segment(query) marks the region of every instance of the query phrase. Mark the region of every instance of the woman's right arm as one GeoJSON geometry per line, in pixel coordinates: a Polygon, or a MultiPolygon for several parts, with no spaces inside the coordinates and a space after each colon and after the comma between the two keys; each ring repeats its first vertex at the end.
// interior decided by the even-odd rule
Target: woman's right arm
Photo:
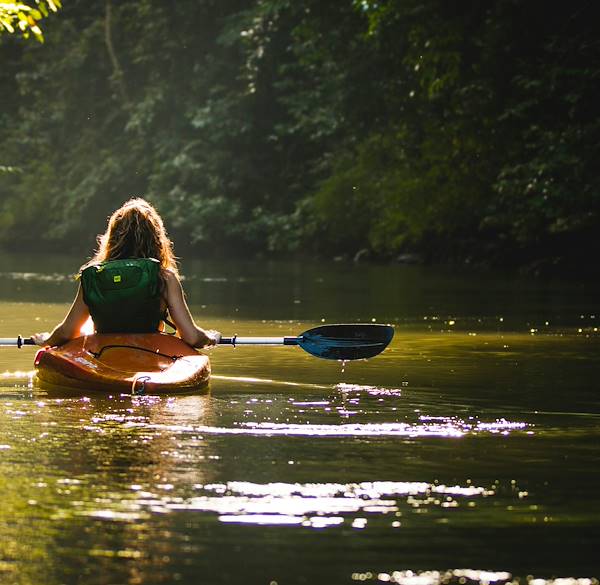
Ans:
{"type": "Polygon", "coordinates": [[[164,271],[164,275],[166,284],[166,294],[169,313],[177,329],[178,334],[185,342],[194,347],[198,348],[215,345],[218,341],[220,337],[220,332],[209,330],[205,330],[197,326],[193,319],[186,301],[181,284],[177,276],[173,273],[169,271],[164,271]]]}
{"type": "Polygon", "coordinates": [[[37,345],[57,346],[81,335],[81,328],[89,318],[90,314],[87,306],[83,300],[83,293],[80,285],[73,303],[63,321],[49,334],[47,332],[33,334],[32,338],[37,345]]]}

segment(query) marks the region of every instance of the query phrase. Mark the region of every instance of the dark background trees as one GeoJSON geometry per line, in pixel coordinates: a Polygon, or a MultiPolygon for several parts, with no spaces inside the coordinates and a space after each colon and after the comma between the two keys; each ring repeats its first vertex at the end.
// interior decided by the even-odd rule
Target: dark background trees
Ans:
{"type": "Polygon", "coordinates": [[[302,253],[352,256],[361,249],[386,260],[411,252],[431,261],[467,261],[557,271],[587,263],[597,249],[600,123],[597,87],[600,76],[600,48],[590,2],[548,3],[532,0],[459,1],[437,0],[334,0],[206,0],[94,2],[71,0],[45,26],[45,45],[0,35],[1,62],[0,164],[20,171],[0,174],[0,243],[75,249],[91,245],[90,234],[101,230],[107,215],[128,196],[145,195],[160,208],[177,240],[199,254],[302,253]]]}

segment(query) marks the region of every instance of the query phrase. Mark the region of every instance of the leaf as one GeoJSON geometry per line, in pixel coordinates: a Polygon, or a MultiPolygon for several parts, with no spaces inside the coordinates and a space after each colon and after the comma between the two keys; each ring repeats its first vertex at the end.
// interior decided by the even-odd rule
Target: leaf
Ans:
{"type": "Polygon", "coordinates": [[[10,21],[4,19],[0,19],[0,26],[2,26],[10,33],[14,33],[15,31],[10,22],[10,21]]]}

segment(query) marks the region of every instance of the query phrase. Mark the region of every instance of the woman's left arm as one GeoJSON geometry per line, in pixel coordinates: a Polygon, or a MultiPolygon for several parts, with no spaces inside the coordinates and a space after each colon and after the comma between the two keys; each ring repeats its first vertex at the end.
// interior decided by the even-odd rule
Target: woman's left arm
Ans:
{"type": "Polygon", "coordinates": [[[80,285],[73,303],[63,321],[53,330],[51,334],[45,333],[38,333],[31,336],[37,345],[52,346],[61,345],[72,339],[80,336],[80,330],[90,316],[89,310],[83,299],[83,293],[80,285]]]}
{"type": "Polygon", "coordinates": [[[167,270],[164,274],[166,285],[166,298],[170,315],[176,326],[178,334],[185,342],[194,347],[199,348],[216,345],[220,337],[220,332],[209,330],[205,330],[197,326],[191,314],[184,296],[183,290],[180,282],[176,275],[167,270]]]}

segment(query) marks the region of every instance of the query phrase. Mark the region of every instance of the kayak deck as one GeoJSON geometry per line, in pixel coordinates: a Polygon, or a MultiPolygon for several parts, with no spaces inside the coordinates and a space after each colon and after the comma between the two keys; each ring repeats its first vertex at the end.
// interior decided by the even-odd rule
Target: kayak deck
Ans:
{"type": "Polygon", "coordinates": [[[93,393],[118,392],[138,395],[145,394],[183,393],[208,387],[210,373],[210,363],[207,356],[201,354],[177,337],[156,333],[144,334],[97,334],[76,338],[61,346],[41,349],[36,356],[35,363],[38,379],[42,386],[55,389],[84,390],[93,393]]]}

